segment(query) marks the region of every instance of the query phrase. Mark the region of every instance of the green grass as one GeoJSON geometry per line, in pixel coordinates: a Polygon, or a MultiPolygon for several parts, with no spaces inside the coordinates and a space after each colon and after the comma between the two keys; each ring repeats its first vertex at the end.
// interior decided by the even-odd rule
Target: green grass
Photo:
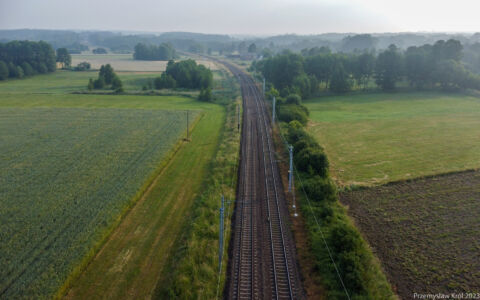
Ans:
{"type": "MultiPolygon", "coordinates": [[[[97,79],[98,75],[98,71],[93,71],[77,72],[71,71],[59,70],[54,73],[48,74],[37,75],[33,77],[25,79],[20,79],[4,81],[0,81],[0,93],[15,94],[15,95],[28,93],[39,94],[62,94],[80,91],[86,91],[89,78],[97,79]]],[[[156,77],[160,76],[161,72],[153,73],[117,72],[123,83],[124,87],[127,92],[132,91],[139,91],[148,80],[152,80],[156,77]]]]}
{"type": "Polygon", "coordinates": [[[434,174],[480,167],[480,141],[478,137],[480,133],[480,99],[460,94],[444,94],[433,92],[411,92],[393,94],[379,93],[324,97],[305,101],[305,105],[309,108],[311,121],[308,129],[325,149],[330,160],[332,174],[340,185],[363,184],[370,185],[434,174]]]}
{"type": "MultiPolygon", "coordinates": [[[[0,83],[0,127],[2,164],[0,178],[2,192],[7,191],[9,197],[0,199],[2,210],[7,206],[9,214],[1,214],[2,238],[9,241],[0,246],[2,271],[0,285],[2,296],[14,295],[33,298],[51,297],[60,286],[65,291],[90,260],[134,202],[148,189],[157,196],[150,202],[151,215],[143,221],[158,220],[158,216],[173,216],[180,213],[176,219],[167,218],[164,223],[152,223],[142,236],[149,241],[166,229],[166,238],[175,239],[175,231],[182,227],[186,219],[180,217],[190,205],[198,192],[202,176],[216,146],[225,110],[219,105],[199,102],[190,97],[167,96],[111,95],[82,95],[69,93],[83,87],[92,73],[60,71],[53,74],[0,83]],[[150,185],[167,161],[162,161],[166,154],[171,158],[172,147],[185,131],[185,110],[191,111],[191,117],[202,116],[193,132],[192,142],[182,146],[186,152],[177,160],[181,167],[170,170],[162,186],[150,185]],[[180,208],[177,213],[171,214],[172,205],[180,208]],[[176,183],[176,187],[167,192],[164,188],[176,183]],[[165,197],[162,205],[158,206],[160,196],[165,197]],[[191,190],[182,185],[191,182],[191,190]],[[20,259],[10,257],[16,251],[20,259]]],[[[141,257],[149,248],[167,252],[171,244],[140,243],[134,257],[141,257]]],[[[133,286],[148,293],[147,283],[138,285],[138,280],[133,280],[130,286],[123,283],[114,286],[122,291],[133,286]]],[[[134,278],[141,270],[136,259],[123,279],[134,278]]],[[[145,74],[127,73],[122,79],[135,81],[144,78],[145,74]]],[[[154,264],[159,267],[166,258],[154,254],[154,264]]],[[[150,290],[154,288],[157,278],[153,275],[150,290]]],[[[126,249],[116,247],[117,255],[126,249]]],[[[150,274],[161,271],[160,267],[150,274]]],[[[142,219],[143,209],[138,219],[142,219]]]]}

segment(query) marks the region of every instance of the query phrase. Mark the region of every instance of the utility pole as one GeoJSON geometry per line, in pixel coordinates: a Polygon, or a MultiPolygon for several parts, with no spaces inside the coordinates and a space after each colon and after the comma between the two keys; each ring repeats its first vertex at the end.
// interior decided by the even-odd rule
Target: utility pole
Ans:
{"type": "Polygon", "coordinates": [[[189,112],[187,109],[186,114],[186,119],[187,135],[187,141],[189,137],[189,112]]]}
{"type": "Polygon", "coordinates": [[[224,197],[222,194],[221,199],[220,217],[220,221],[219,240],[219,273],[221,270],[222,263],[223,249],[223,240],[224,220],[224,197]]]}
{"type": "Polygon", "coordinates": [[[274,126],[275,123],[275,112],[276,100],[274,95],[273,99],[272,112],[272,122],[274,126]]]}
{"type": "Polygon", "coordinates": [[[266,86],[265,82],[265,78],[263,76],[263,95],[265,98],[265,90],[266,86]]]}
{"type": "Polygon", "coordinates": [[[240,130],[240,105],[237,105],[237,128],[239,132],[240,130]]]}
{"type": "Polygon", "coordinates": [[[294,210],[294,216],[296,217],[298,216],[296,211],[295,196],[294,178],[293,159],[293,146],[291,145],[288,146],[289,154],[289,176],[288,191],[292,193],[292,206],[294,210]]]}
{"type": "Polygon", "coordinates": [[[293,173],[293,146],[291,145],[288,146],[289,154],[289,176],[288,191],[291,192],[292,192],[292,187],[293,181],[292,183],[293,173]]]}

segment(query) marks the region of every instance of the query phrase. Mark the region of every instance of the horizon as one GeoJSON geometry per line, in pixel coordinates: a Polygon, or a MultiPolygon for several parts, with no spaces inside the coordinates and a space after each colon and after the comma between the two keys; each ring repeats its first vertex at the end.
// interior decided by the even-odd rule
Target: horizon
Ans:
{"type": "Polygon", "coordinates": [[[0,2],[0,28],[5,30],[20,28],[47,28],[53,30],[60,30],[64,29],[88,31],[95,30],[108,31],[165,32],[198,32],[214,34],[268,36],[294,33],[300,35],[312,35],[328,33],[344,33],[419,32],[466,33],[479,31],[480,20],[476,15],[476,9],[480,8],[480,4],[469,0],[457,0],[454,4],[438,3],[432,0],[417,1],[413,0],[405,0],[401,3],[388,1],[372,0],[365,1],[359,0],[263,0],[259,1],[247,0],[240,3],[218,0],[201,1],[181,0],[164,0],[160,2],[152,0],[140,0],[133,4],[127,0],[108,0],[100,2],[92,0],[85,0],[80,3],[57,0],[48,0],[40,2],[33,0],[16,1],[7,0],[0,2]]]}

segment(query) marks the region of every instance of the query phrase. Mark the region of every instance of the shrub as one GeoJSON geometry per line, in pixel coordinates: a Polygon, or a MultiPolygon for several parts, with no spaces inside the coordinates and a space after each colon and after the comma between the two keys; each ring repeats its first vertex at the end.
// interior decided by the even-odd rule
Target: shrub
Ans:
{"type": "Polygon", "coordinates": [[[300,107],[302,106],[296,105],[280,105],[277,110],[277,114],[280,121],[288,122],[295,121],[295,120],[302,124],[302,125],[306,125],[308,121],[308,117],[304,109],[300,107]]]}
{"type": "Polygon", "coordinates": [[[298,152],[295,156],[295,160],[300,171],[307,173],[311,175],[318,175],[322,177],[326,177],[327,175],[329,165],[328,160],[326,156],[321,149],[307,147],[298,152]]]}
{"type": "Polygon", "coordinates": [[[207,102],[212,100],[212,93],[210,88],[206,88],[201,90],[199,96],[198,95],[198,100],[202,101],[207,102]]]}
{"type": "Polygon", "coordinates": [[[78,64],[74,69],[76,71],[83,71],[90,70],[91,66],[90,63],[86,62],[82,62],[78,64]]]}
{"type": "Polygon", "coordinates": [[[303,181],[303,188],[310,199],[315,202],[322,202],[327,201],[332,202],[336,201],[336,190],[334,184],[330,182],[329,178],[323,178],[319,176],[313,176],[303,181]]]}
{"type": "Polygon", "coordinates": [[[299,95],[295,94],[291,94],[287,96],[286,100],[286,104],[291,104],[300,105],[301,103],[301,97],[299,95]]]}

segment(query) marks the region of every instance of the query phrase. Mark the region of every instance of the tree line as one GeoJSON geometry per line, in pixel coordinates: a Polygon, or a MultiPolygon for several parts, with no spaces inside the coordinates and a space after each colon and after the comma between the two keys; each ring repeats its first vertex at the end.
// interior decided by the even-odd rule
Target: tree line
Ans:
{"type": "Polygon", "coordinates": [[[394,90],[400,82],[407,82],[411,87],[419,89],[440,87],[446,89],[480,89],[480,77],[469,71],[461,61],[463,54],[463,47],[459,41],[451,39],[447,41],[441,40],[432,45],[413,46],[403,51],[392,44],[385,50],[377,54],[372,51],[366,51],[362,53],[333,53],[326,47],[306,49],[302,50],[300,54],[286,51],[269,58],[254,62],[251,68],[260,72],[284,97],[292,93],[296,93],[306,98],[322,89],[338,93],[347,92],[353,89],[365,89],[370,86],[375,86],[385,91],[394,90]]]}
{"type": "Polygon", "coordinates": [[[167,43],[163,43],[157,46],[155,45],[147,45],[142,43],[138,43],[135,47],[133,57],[137,60],[170,60],[176,58],[176,51],[171,45],[167,43]]]}
{"type": "Polygon", "coordinates": [[[20,78],[56,71],[56,59],[55,52],[51,46],[47,43],[42,41],[38,42],[26,41],[12,41],[7,43],[0,43],[0,80],[4,80],[8,78],[20,78]]]}

